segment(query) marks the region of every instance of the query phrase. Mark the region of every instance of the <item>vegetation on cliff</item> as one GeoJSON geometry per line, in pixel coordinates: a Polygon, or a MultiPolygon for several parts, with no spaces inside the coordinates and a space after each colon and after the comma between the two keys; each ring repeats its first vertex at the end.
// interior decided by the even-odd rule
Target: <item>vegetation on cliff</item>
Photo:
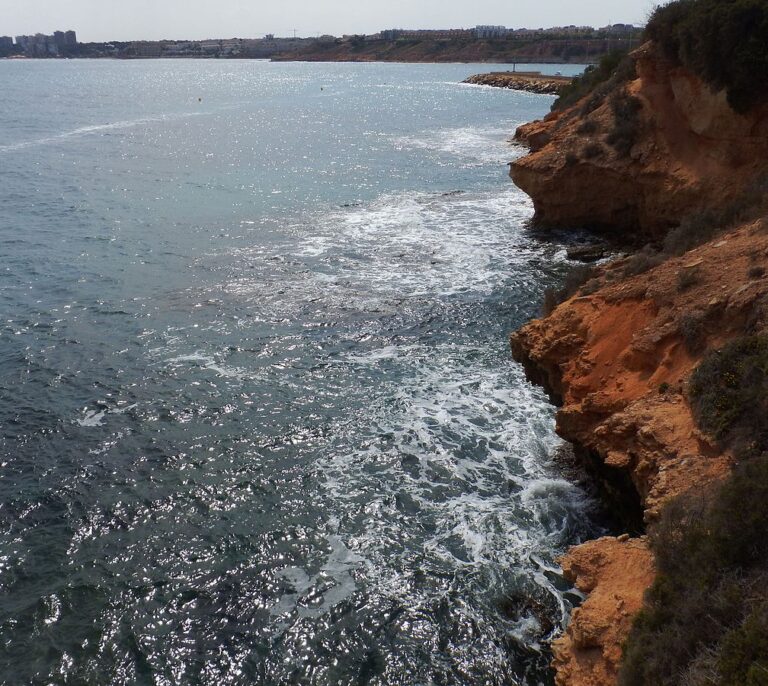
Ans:
{"type": "Polygon", "coordinates": [[[627,51],[617,50],[603,56],[598,64],[588,66],[582,75],[576,78],[566,87],[562,89],[560,96],[552,105],[552,110],[564,110],[574,105],[587,95],[594,92],[599,92],[603,97],[619,83],[625,82],[634,76],[634,63],[628,56],[627,51]]]}
{"type": "Polygon", "coordinates": [[[728,480],[707,494],[691,493],[669,503],[650,535],[659,574],[647,597],[646,607],[638,617],[626,646],[620,686],[639,686],[647,684],[697,686],[768,686],[768,492],[768,335],[752,335],[732,341],[721,350],[710,351],[692,375],[688,394],[701,429],[718,440],[722,447],[731,449],[743,460],[728,480]]]}
{"type": "Polygon", "coordinates": [[[689,396],[700,427],[718,440],[723,447],[732,449],[739,457],[755,456],[768,452],[768,336],[750,336],[732,342],[722,350],[714,352],[707,357],[692,375],[689,396]]]}
{"type": "MultiPolygon", "coordinates": [[[[768,4],[763,0],[676,0],[655,10],[647,26],[645,37],[660,47],[664,55],[675,63],[685,66],[715,90],[726,90],[729,103],[735,111],[743,113],[768,100],[768,4]]],[[[576,79],[553,105],[552,110],[567,109],[589,94],[594,93],[600,101],[618,85],[634,77],[634,64],[625,51],[614,51],[604,56],[598,64],[587,68],[582,76],[576,79]]]]}
{"type": "Polygon", "coordinates": [[[768,549],[768,456],[762,456],[744,462],[727,481],[707,496],[695,495],[683,496],[666,507],[662,518],[650,534],[659,575],[647,596],[646,608],[639,614],[625,649],[625,659],[619,680],[620,686],[705,686],[766,686],[768,682],[768,549]]]}
{"type": "Polygon", "coordinates": [[[677,0],[655,10],[649,22],[645,33],[661,47],[668,58],[687,67],[715,90],[726,90],[729,103],[737,112],[744,113],[754,106],[768,101],[768,4],[763,0],[677,0]]]}

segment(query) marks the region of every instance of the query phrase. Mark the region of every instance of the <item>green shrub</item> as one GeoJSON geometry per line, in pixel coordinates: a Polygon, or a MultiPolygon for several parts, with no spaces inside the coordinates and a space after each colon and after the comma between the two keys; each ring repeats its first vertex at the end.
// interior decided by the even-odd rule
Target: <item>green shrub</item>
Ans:
{"type": "Polygon", "coordinates": [[[586,145],[582,152],[583,159],[593,159],[602,155],[603,151],[602,147],[597,143],[592,142],[586,145]]]}
{"type": "Polygon", "coordinates": [[[678,329],[685,346],[689,353],[694,354],[700,353],[703,349],[706,342],[705,317],[703,313],[699,312],[693,312],[682,315],[678,325],[678,329]]]}
{"type": "Polygon", "coordinates": [[[679,226],[671,230],[666,236],[663,243],[663,250],[666,254],[679,256],[710,240],[729,229],[756,216],[765,207],[766,195],[764,188],[767,184],[763,177],[757,179],[746,188],[742,194],[721,208],[703,210],[690,214],[682,220],[679,226]]]}
{"type": "Polygon", "coordinates": [[[723,639],[718,662],[718,666],[724,686],[768,686],[768,603],[762,602],[747,617],[742,625],[730,631],[723,639]]]}
{"type": "Polygon", "coordinates": [[[677,0],[655,10],[647,26],[646,35],[658,44],[668,58],[689,68],[715,90],[726,90],[729,103],[735,110],[742,113],[768,100],[768,4],[763,0],[677,0]]]}
{"type": "Polygon", "coordinates": [[[577,164],[580,159],[576,153],[570,151],[565,154],[565,162],[566,166],[573,166],[577,164]]]}
{"type": "Polygon", "coordinates": [[[628,156],[638,137],[641,125],[639,114],[642,108],[642,103],[638,98],[620,90],[611,99],[610,103],[614,118],[614,128],[606,138],[606,142],[610,145],[622,156],[628,156]]]}
{"type": "MultiPolygon", "coordinates": [[[[559,97],[552,106],[552,110],[562,110],[572,106],[587,95],[594,92],[599,86],[606,84],[609,80],[615,83],[628,81],[634,78],[635,72],[634,61],[628,57],[626,51],[614,51],[604,56],[598,65],[590,65],[581,76],[576,78],[562,90],[559,97]]],[[[589,111],[595,110],[596,106],[589,111]]]]}
{"type": "Polygon", "coordinates": [[[679,271],[677,277],[677,290],[680,292],[687,290],[700,282],[700,274],[698,268],[687,268],[679,271]]]}
{"type": "Polygon", "coordinates": [[[741,464],[729,479],[717,488],[676,499],[666,506],[659,521],[651,530],[651,543],[656,559],[658,576],[647,596],[646,607],[637,618],[626,646],[619,682],[621,686],[665,686],[716,684],[723,686],[763,686],[768,658],[768,642],[765,629],[768,598],[768,457],[760,457],[741,464]]]}
{"type": "Polygon", "coordinates": [[[719,441],[722,446],[732,448],[740,455],[754,455],[768,451],[768,336],[755,335],[736,340],[721,350],[709,354],[694,372],[691,378],[689,393],[691,404],[700,427],[719,441]]]}
{"type": "Polygon", "coordinates": [[[622,272],[624,277],[629,277],[638,275],[646,272],[664,262],[664,256],[659,253],[650,246],[646,245],[643,249],[635,253],[628,258],[623,268],[622,272]]]}
{"type": "Polygon", "coordinates": [[[722,225],[714,211],[703,211],[694,213],[684,218],[678,227],[671,230],[664,239],[663,250],[666,254],[679,256],[711,239],[723,229],[722,225]]]}
{"type": "Polygon", "coordinates": [[[591,135],[597,132],[598,126],[596,122],[591,119],[587,119],[580,124],[576,132],[582,135],[591,135]]]}

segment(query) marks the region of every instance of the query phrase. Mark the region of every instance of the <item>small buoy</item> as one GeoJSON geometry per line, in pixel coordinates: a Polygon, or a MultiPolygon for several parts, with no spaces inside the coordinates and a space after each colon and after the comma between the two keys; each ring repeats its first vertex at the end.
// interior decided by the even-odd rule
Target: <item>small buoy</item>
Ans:
{"type": "Polygon", "coordinates": [[[198,99],[199,102],[202,102],[202,98],[200,96],[198,99]]]}

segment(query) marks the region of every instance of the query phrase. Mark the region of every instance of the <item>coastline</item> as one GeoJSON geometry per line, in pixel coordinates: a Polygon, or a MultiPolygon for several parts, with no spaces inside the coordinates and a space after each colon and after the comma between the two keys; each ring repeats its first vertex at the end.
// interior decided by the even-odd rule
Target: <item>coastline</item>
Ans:
{"type": "Polygon", "coordinates": [[[595,267],[541,318],[533,320],[511,336],[512,353],[532,382],[545,388],[557,408],[557,433],[575,446],[576,453],[593,473],[612,510],[640,511],[642,522],[635,528],[628,517],[627,534],[578,545],[561,560],[564,576],[588,597],[574,613],[565,634],[552,645],[557,686],[616,686],[633,623],[656,576],[654,555],[645,534],[661,517],[667,504],[691,490],[704,491],[730,477],[735,456],[700,429],[688,395],[689,380],[708,354],[764,325],[762,305],[768,294],[761,264],[768,252],[764,220],[750,216],[750,203],[760,203],[760,194],[749,189],[767,171],[764,133],[768,130],[768,107],[738,114],[729,107],[722,92],[713,92],[688,70],[671,65],[648,44],[633,54],[632,74],[567,109],[519,128],[516,139],[529,147],[529,154],[511,164],[510,176],[533,198],[538,226],[556,228],[586,227],[629,249],[628,255],[595,267]],[[674,234],[677,245],[666,240],[667,248],[638,248],[645,242],[659,243],[686,217],[711,216],[713,230],[692,219],[674,234]],[[704,238],[696,242],[684,232],[703,231],[704,238]]]}

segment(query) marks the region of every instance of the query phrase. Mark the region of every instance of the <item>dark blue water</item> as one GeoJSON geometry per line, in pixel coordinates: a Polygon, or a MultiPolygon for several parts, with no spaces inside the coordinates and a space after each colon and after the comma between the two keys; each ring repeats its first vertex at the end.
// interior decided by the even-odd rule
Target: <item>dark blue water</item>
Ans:
{"type": "Polygon", "coordinates": [[[546,113],[550,97],[457,85],[479,65],[326,65],[160,60],[143,62],[84,61],[0,62],[0,680],[5,684],[548,684],[546,639],[562,625],[570,606],[553,564],[559,552],[592,532],[589,499],[559,472],[551,407],[510,360],[505,335],[537,312],[541,290],[566,262],[557,245],[539,243],[525,228],[532,206],[506,177],[504,164],[518,152],[506,142],[516,125],[546,113]]]}

